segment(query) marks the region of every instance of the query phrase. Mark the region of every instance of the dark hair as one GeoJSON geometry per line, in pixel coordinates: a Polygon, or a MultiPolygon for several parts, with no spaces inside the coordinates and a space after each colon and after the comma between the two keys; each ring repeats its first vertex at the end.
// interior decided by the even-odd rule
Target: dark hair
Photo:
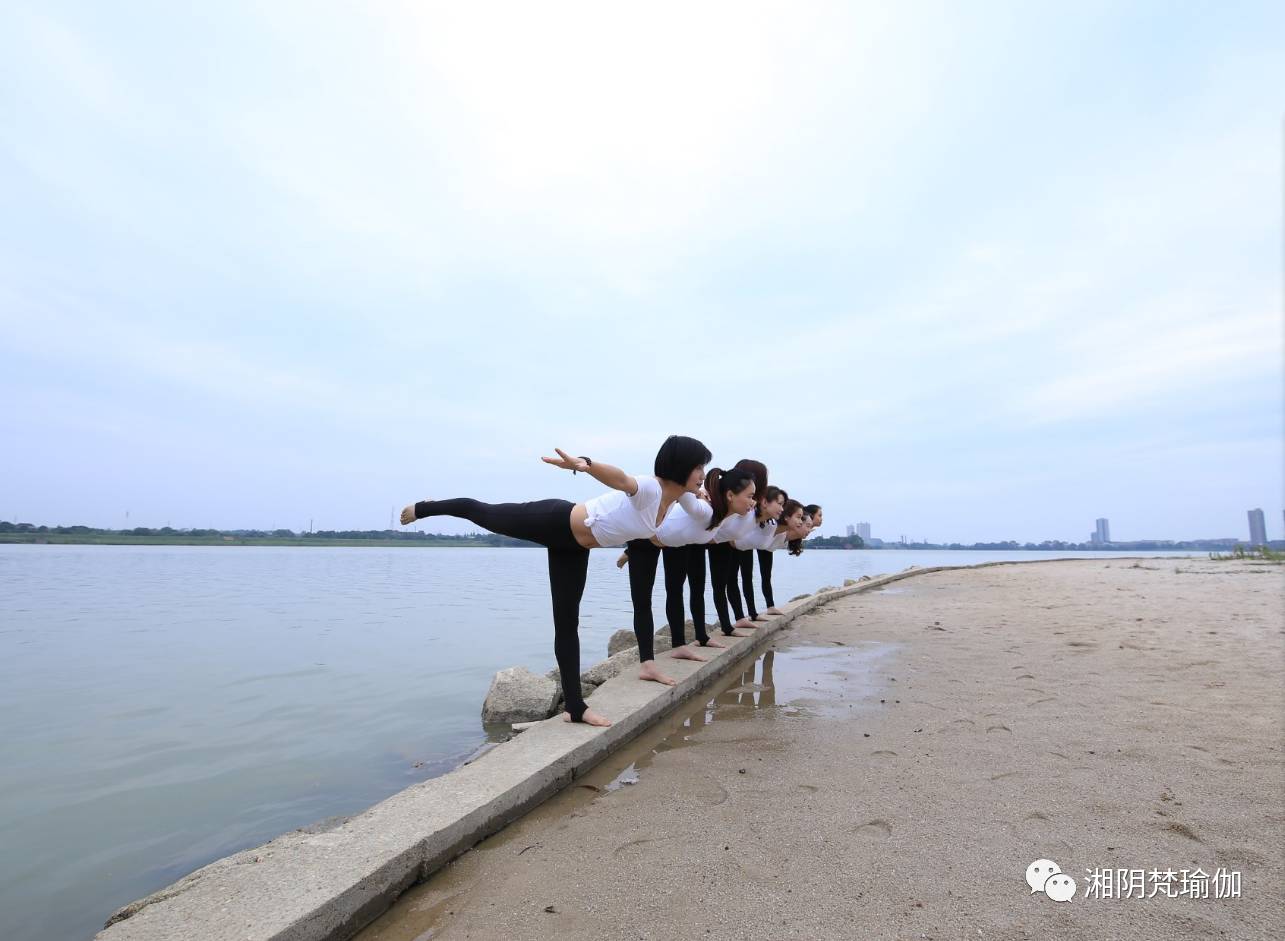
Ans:
{"type": "Polygon", "coordinates": [[[816,512],[822,510],[822,506],[815,504],[810,504],[803,507],[805,514],[811,517],[815,516],[816,512]]]}
{"type": "Polygon", "coordinates": [[[705,486],[713,508],[713,513],[707,529],[714,529],[727,517],[728,511],[727,494],[732,493],[739,493],[754,482],[752,475],[745,470],[733,469],[724,471],[716,467],[708,470],[706,475],[705,486]]]}
{"type": "Polygon", "coordinates": [[[657,453],[654,465],[654,473],[658,478],[685,485],[692,472],[712,460],[712,454],[701,441],[690,437],[671,435],[664,442],[657,453]]]}
{"type": "Polygon", "coordinates": [[[768,469],[763,463],[752,459],[742,459],[735,464],[733,469],[746,471],[753,477],[756,485],[756,494],[762,495],[768,486],[768,469]]]}
{"type": "Polygon", "coordinates": [[[764,504],[774,502],[779,499],[785,497],[785,492],[780,488],[773,485],[768,485],[763,491],[756,491],[757,498],[754,512],[756,520],[761,519],[762,515],[762,508],[764,504]]]}
{"type": "MultiPolygon", "coordinates": [[[[791,498],[787,498],[780,518],[782,521],[786,520],[797,511],[802,510],[807,511],[800,502],[791,498]]],[[[787,546],[791,555],[800,555],[802,550],[802,539],[787,540],[787,546]]]]}

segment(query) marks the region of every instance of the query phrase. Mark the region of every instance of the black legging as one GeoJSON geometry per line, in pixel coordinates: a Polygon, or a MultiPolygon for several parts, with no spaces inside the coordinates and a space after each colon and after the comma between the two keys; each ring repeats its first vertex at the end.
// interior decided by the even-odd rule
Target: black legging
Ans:
{"type": "Polygon", "coordinates": [[[771,577],[774,554],[772,551],[759,549],[757,554],[762,582],[762,592],[768,608],[775,607],[772,588],[771,577]]]}
{"type": "MultiPolygon", "coordinates": [[[[746,611],[751,619],[756,619],[758,615],[755,607],[753,570],[754,554],[753,550],[740,550],[734,548],[734,560],[736,567],[739,571],[746,611]]],[[[734,598],[737,592],[735,577],[735,570],[730,591],[734,598]]],[[[734,604],[739,619],[741,613],[738,605],[734,604]]]]}
{"type": "Polygon", "coordinates": [[[730,543],[711,543],[708,550],[710,578],[715,606],[722,632],[727,636],[733,633],[733,623],[728,614],[728,603],[731,598],[737,611],[737,620],[741,618],[739,601],[729,589],[732,577],[732,554],[734,550],[730,543]]]}
{"type": "Polygon", "coordinates": [[[684,583],[688,584],[690,592],[690,607],[696,640],[705,647],[709,640],[705,625],[704,591],[705,587],[705,545],[688,545],[680,547],[665,547],[661,550],[664,568],[666,595],[666,614],[671,633],[671,640],[674,648],[686,643],[684,619],[684,602],[683,597],[684,583]]]}
{"type": "Polygon", "coordinates": [[[633,611],[633,626],[639,650],[640,662],[654,660],[654,622],[652,608],[652,593],[661,550],[647,539],[637,539],[627,542],[628,571],[633,611]]]}
{"type": "Polygon", "coordinates": [[[570,518],[574,504],[564,500],[553,499],[522,503],[489,504],[467,498],[417,502],[414,510],[417,519],[433,516],[452,516],[466,519],[494,533],[537,543],[546,547],[555,634],[554,650],[560,673],[566,707],[573,721],[580,722],[587,707],[581,693],[578,629],[580,603],[586,581],[589,551],[577,542],[571,529],[570,518]]]}

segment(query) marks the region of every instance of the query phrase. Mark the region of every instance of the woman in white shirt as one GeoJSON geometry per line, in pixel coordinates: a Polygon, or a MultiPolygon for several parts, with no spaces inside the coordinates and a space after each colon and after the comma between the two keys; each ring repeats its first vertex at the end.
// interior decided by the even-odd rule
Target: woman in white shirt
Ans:
{"type": "MultiPolygon", "coordinates": [[[[698,646],[724,647],[723,643],[709,637],[706,630],[704,600],[706,547],[717,537],[724,521],[753,510],[753,478],[744,471],[725,472],[713,467],[706,475],[706,499],[693,508],[686,505],[674,507],[651,540],[632,540],[617,565],[628,563],[630,585],[634,611],[634,629],[641,659],[645,662],[654,658],[654,625],[651,604],[658,558],[663,559],[666,591],[666,615],[671,634],[671,656],[679,659],[706,660],[686,642],[684,618],[684,583],[688,585],[695,641],[698,646]]],[[[725,600],[719,617],[728,624],[725,600]]],[[[659,682],[674,682],[662,674],[659,682]]]]}
{"type": "Polygon", "coordinates": [[[546,463],[575,472],[585,472],[612,489],[607,493],[577,505],[557,499],[520,503],[490,504],[466,498],[421,501],[402,509],[402,525],[430,516],[453,516],[468,520],[494,533],[534,542],[547,547],[555,635],[554,646],[567,710],[563,719],[608,727],[611,721],[587,708],[581,693],[578,633],[579,607],[586,579],[589,549],[624,545],[628,540],[653,536],[673,505],[681,501],[693,509],[699,501],[695,495],[704,480],[704,466],[712,458],[708,449],[697,439],[671,435],[662,445],[654,462],[654,476],[625,474],[621,469],[557,450],[558,458],[543,457],[546,463]]]}
{"type": "Polygon", "coordinates": [[[729,592],[738,617],[742,614],[737,598],[736,578],[739,573],[746,612],[750,621],[760,620],[754,601],[753,568],[755,550],[767,548],[777,533],[777,520],[781,515],[788,496],[785,491],[775,485],[770,485],[760,494],[755,513],[755,524],[739,534],[733,541],[734,552],[732,578],[729,592]]]}
{"type": "Polygon", "coordinates": [[[783,613],[774,604],[771,580],[773,557],[773,552],[788,548],[791,555],[800,555],[802,550],[802,542],[810,533],[813,527],[811,517],[806,513],[806,508],[794,499],[787,499],[785,503],[772,540],[766,548],[757,548],[757,555],[759,560],[763,594],[768,606],[766,614],[779,614],[783,613]]]}

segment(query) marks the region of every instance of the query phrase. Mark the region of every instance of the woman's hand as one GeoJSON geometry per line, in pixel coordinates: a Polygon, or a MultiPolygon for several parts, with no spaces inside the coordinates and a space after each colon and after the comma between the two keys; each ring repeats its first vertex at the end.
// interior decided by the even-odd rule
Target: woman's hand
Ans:
{"type": "Polygon", "coordinates": [[[575,471],[587,471],[589,467],[588,463],[584,458],[571,456],[560,449],[555,448],[555,452],[560,456],[558,458],[542,457],[544,462],[560,468],[575,471]]]}

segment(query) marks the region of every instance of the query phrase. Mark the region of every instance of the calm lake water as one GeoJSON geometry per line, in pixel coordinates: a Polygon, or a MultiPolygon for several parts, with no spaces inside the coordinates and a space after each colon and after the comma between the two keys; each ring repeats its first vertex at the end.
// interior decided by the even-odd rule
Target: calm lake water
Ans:
{"type": "MultiPolygon", "coordinates": [[[[446,772],[485,744],[479,711],[493,672],[518,663],[542,673],[554,666],[545,557],[543,550],[422,548],[132,547],[3,545],[0,556],[0,936],[8,941],[71,941],[91,937],[115,909],[223,856],[327,817],[356,813],[412,783],[446,772]]],[[[1115,555],[1110,553],[811,551],[796,559],[777,553],[773,579],[777,602],[845,579],[935,565],[961,565],[993,560],[1115,555]]],[[[604,657],[609,634],[632,623],[626,574],[614,568],[615,550],[593,552],[580,622],[583,667],[604,657]]],[[[655,599],[657,626],[664,624],[663,591],[655,599]]]]}

